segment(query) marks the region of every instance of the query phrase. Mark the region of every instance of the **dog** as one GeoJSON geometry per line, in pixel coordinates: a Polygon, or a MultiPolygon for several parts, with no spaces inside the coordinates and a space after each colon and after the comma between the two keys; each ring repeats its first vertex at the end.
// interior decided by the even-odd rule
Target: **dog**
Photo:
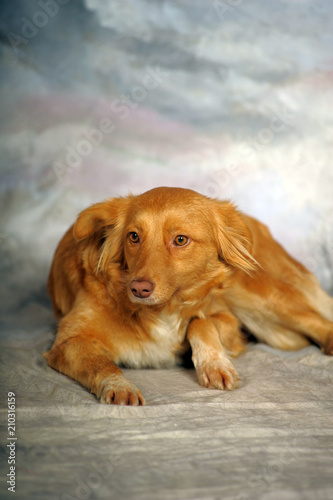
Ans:
{"type": "Polygon", "coordinates": [[[230,359],[245,350],[244,327],[258,339],[278,349],[296,350],[315,342],[328,355],[333,355],[333,300],[320,286],[315,276],[286,252],[273,238],[265,225],[239,211],[233,203],[209,198],[192,190],[180,188],[159,187],[137,196],[117,197],[91,206],[79,214],[75,223],[66,233],[56,249],[48,280],[48,290],[53,302],[55,315],[60,321],[54,345],[44,356],[50,366],[74,379],[90,390],[102,403],[126,405],[145,405],[141,391],[125,377],[118,365],[135,368],[172,366],[179,361],[186,351],[190,350],[200,385],[209,388],[232,390],[238,386],[239,377],[230,359]]]}

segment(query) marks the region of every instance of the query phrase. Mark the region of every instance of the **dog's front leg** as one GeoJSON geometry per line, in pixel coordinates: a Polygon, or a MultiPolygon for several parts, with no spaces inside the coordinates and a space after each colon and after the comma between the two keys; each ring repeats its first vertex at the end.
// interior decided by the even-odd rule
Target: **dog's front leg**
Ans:
{"type": "Polygon", "coordinates": [[[221,336],[216,324],[216,318],[203,319],[195,318],[191,322],[188,328],[187,337],[192,349],[192,359],[198,375],[200,385],[210,388],[233,390],[237,387],[240,379],[232,363],[229,358],[226,350],[221,342],[221,336]]]}
{"type": "Polygon", "coordinates": [[[63,338],[60,331],[54,345],[50,351],[44,353],[44,357],[51,367],[63,373],[77,381],[87,388],[99,398],[101,403],[125,405],[144,405],[145,401],[140,391],[128,380],[124,376],[122,372],[111,359],[107,349],[99,339],[83,332],[63,338]]]}

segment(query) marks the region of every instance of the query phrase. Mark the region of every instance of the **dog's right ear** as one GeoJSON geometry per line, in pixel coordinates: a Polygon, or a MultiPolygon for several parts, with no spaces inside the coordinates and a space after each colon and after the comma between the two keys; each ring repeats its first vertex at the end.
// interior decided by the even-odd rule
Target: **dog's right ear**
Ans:
{"type": "Polygon", "coordinates": [[[77,219],[73,229],[74,236],[77,241],[87,238],[101,229],[114,228],[121,226],[123,221],[126,216],[126,211],[128,203],[128,198],[114,198],[92,205],[80,213],[77,219]]]}
{"type": "Polygon", "coordinates": [[[88,240],[86,247],[90,249],[90,260],[96,272],[104,272],[110,262],[119,263],[123,262],[124,255],[123,248],[123,233],[129,205],[132,196],[125,198],[114,198],[91,206],[79,214],[73,229],[74,238],[78,241],[88,240]]]}

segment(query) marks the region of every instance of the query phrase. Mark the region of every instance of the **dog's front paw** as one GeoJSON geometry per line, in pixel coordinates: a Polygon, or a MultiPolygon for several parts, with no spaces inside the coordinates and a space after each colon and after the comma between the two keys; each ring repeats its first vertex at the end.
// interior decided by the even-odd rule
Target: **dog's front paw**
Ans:
{"type": "Polygon", "coordinates": [[[114,377],[110,376],[103,380],[100,385],[97,395],[101,403],[107,404],[124,405],[141,406],[145,405],[145,401],[140,390],[137,389],[136,386],[129,381],[123,376],[119,377],[119,376],[114,377]]]}
{"type": "Polygon", "coordinates": [[[232,364],[227,358],[223,360],[216,360],[208,362],[205,362],[196,367],[200,385],[209,388],[213,388],[221,390],[232,390],[237,388],[239,384],[240,379],[238,374],[232,364]]]}

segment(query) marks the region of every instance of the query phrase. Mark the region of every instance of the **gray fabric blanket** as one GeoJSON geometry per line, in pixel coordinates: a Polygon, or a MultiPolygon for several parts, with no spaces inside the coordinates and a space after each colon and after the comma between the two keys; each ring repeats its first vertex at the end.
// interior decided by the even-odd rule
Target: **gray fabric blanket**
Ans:
{"type": "Polygon", "coordinates": [[[5,378],[5,389],[2,393],[2,422],[6,421],[7,392],[12,391],[16,394],[17,477],[15,499],[74,499],[204,499],[327,500],[333,497],[333,358],[324,356],[315,346],[293,353],[280,352],[262,345],[252,345],[235,363],[242,377],[241,387],[231,393],[200,388],[194,370],[180,367],[166,370],[125,370],[125,375],[141,389],[146,399],[146,407],[101,406],[93,396],[75,382],[47,367],[40,354],[49,342],[49,335],[45,334],[33,346],[26,343],[2,346],[2,374],[5,378]]]}

